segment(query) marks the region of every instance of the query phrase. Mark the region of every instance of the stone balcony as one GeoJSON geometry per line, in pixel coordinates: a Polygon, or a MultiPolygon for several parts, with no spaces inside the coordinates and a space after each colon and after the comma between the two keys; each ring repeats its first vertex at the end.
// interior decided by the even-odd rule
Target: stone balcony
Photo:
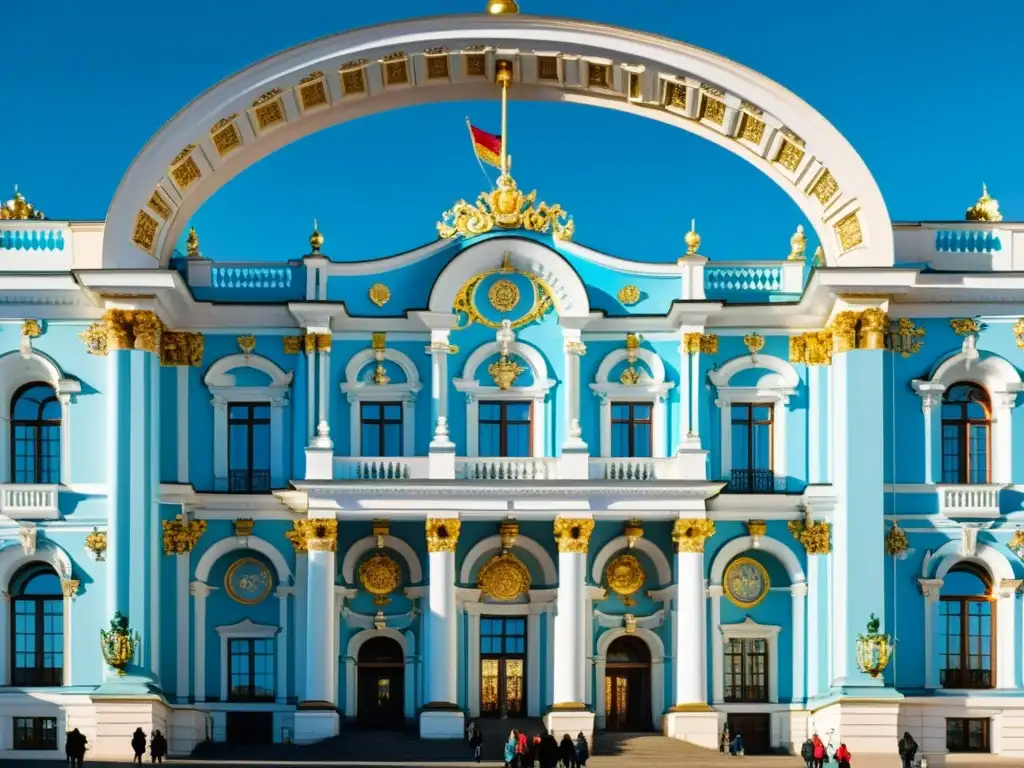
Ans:
{"type": "Polygon", "coordinates": [[[58,496],[59,485],[54,484],[0,484],[0,515],[15,520],[36,520],[53,519],[59,517],[58,496]]]}
{"type": "Polygon", "coordinates": [[[936,271],[975,272],[1019,271],[1024,269],[1024,224],[1005,222],[922,222],[918,223],[893,223],[897,265],[926,267],[936,271]]]}
{"type": "Polygon", "coordinates": [[[1000,497],[1005,485],[995,484],[941,484],[936,486],[939,506],[939,514],[951,518],[970,518],[993,519],[1000,515],[1000,497]]]}

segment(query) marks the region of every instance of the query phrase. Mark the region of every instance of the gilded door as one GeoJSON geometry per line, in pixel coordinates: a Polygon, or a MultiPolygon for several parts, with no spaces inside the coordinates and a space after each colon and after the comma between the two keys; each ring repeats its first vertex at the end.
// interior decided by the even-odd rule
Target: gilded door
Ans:
{"type": "Polygon", "coordinates": [[[481,617],[480,706],[481,716],[504,717],[520,717],[526,714],[525,685],[525,619],[517,617],[481,617]]]}

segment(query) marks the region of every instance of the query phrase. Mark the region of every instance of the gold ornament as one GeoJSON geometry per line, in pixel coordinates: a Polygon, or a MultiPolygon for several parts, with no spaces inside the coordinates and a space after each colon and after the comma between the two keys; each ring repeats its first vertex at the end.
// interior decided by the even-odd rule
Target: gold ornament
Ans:
{"type": "Polygon", "coordinates": [[[517,521],[510,520],[501,523],[499,526],[499,532],[503,551],[506,551],[514,547],[516,541],[519,534],[519,526],[517,521]]]}
{"type": "Polygon", "coordinates": [[[492,15],[515,14],[519,14],[519,7],[515,0],[491,0],[488,3],[486,13],[492,15]]]}
{"type": "Polygon", "coordinates": [[[207,522],[203,520],[190,520],[186,522],[179,513],[174,521],[162,521],[163,535],[163,547],[166,555],[179,554],[186,554],[192,551],[200,538],[207,528],[207,522]]]}
{"type": "Polygon", "coordinates": [[[877,308],[869,308],[861,312],[858,337],[857,349],[880,350],[885,349],[885,337],[889,322],[887,313],[877,308]]]}
{"type": "Polygon", "coordinates": [[[571,240],[574,230],[574,221],[557,204],[550,206],[543,202],[535,207],[536,191],[525,195],[518,189],[515,182],[507,172],[499,177],[496,190],[480,194],[474,206],[461,199],[450,209],[445,211],[437,225],[438,231],[442,238],[463,237],[473,237],[490,231],[496,227],[507,230],[520,229],[542,233],[552,232],[555,239],[561,241],[571,240]]]}
{"type": "Polygon", "coordinates": [[[691,227],[684,237],[684,241],[687,247],[686,256],[692,256],[697,255],[701,242],[701,238],[695,228],[695,218],[691,222],[691,227]]]}
{"type": "Polygon", "coordinates": [[[833,353],[846,353],[856,348],[856,328],[859,317],[859,313],[852,311],[841,311],[835,315],[830,325],[833,339],[833,353]]]}
{"type": "Polygon", "coordinates": [[[723,580],[724,593],[728,600],[738,607],[745,609],[753,608],[761,602],[767,594],[770,585],[768,573],[762,564],[750,558],[740,557],[731,562],[724,573],[723,580]]]}
{"type": "Polygon", "coordinates": [[[507,355],[502,354],[499,360],[488,366],[488,372],[497,387],[502,390],[508,390],[519,376],[527,370],[524,367],[517,364],[507,355]]]}
{"type": "Polygon", "coordinates": [[[974,205],[967,209],[966,214],[966,220],[971,221],[994,222],[999,222],[1003,220],[1003,217],[999,210],[999,202],[990,196],[987,189],[987,185],[983,184],[983,188],[982,195],[974,205]]]}
{"type": "Polygon", "coordinates": [[[454,552],[457,544],[461,526],[461,521],[457,518],[427,518],[426,523],[426,535],[428,552],[454,552]]]}
{"type": "Polygon", "coordinates": [[[627,547],[633,548],[637,540],[643,537],[644,533],[641,522],[642,521],[635,519],[627,521],[624,530],[624,534],[627,540],[627,547]]]}
{"type": "Polygon", "coordinates": [[[388,595],[395,591],[401,582],[401,570],[397,562],[382,552],[378,552],[361,564],[358,570],[358,577],[359,583],[365,591],[374,596],[374,603],[379,606],[387,605],[390,601],[388,595]]]}
{"type": "Polygon", "coordinates": [[[91,533],[86,536],[85,541],[85,546],[93,555],[97,560],[102,559],[107,548],[107,534],[98,530],[95,526],[91,533]]]}
{"type": "Polygon", "coordinates": [[[488,292],[488,299],[492,307],[501,313],[507,313],[513,310],[520,300],[520,293],[518,288],[512,281],[505,279],[495,280],[488,292]]]}
{"type": "Polygon", "coordinates": [[[804,257],[807,241],[804,231],[803,225],[798,225],[796,232],[790,239],[791,250],[787,260],[794,261],[804,261],[804,257]]]}
{"type": "Polygon", "coordinates": [[[236,340],[240,350],[246,356],[250,355],[254,351],[256,344],[256,338],[252,335],[238,336],[236,340]]]}
{"type": "Polygon", "coordinates": [[[202,367],[205,344],[203,334],[199,333],[177,332],[164,332],[161,336],[161,365],[173,367],[181,366],[202,367]]]}
{"type": "Polygon", "coordinates": [[[688,553],[703,553],[705,540],[715,534],[715,527],[714,522],[703,517],[694,519],[679,519],[675,521],[672,533],[672,538],[676,545],[677,552],[688,553]]]}
{"type": "Polygon", "coordinates": [[[191,259],[199,258],[199,240],[195,228],[191,227],[186,240],[187,257],[191,259]]]}
{"type": "Polygon", "coordinates": [[[390,300],[391,294],[390,290],[387,285],[380,283],[376,283],[370,287],[368,294],[370,301],[378,307],[382,307],[390,300]]]}
{"type": "Polygon", "coordinates": [[[138,633],[133,631],[129,628],[128,617],[118,612],[114,613],[109,630],[100,630],[101,651],[105,662],[116,671],[118,676],[124,676],[126,673],[125,669],[133,659],[135,649],[139,642],[138,633]]]}
{"type": "Polygon", "coordinates": [[[0,206],[0,220],[44,220],[45,216],[42,211],[36,210],[33,205],[27,202],[25,198],[19,191],[17,185],[15,185],[13,198],[9,199],[3,206],[0,206]]]}
{"type": "Polygon", "coordinates": [[[806,333],[799,336],[791,337],[789,343],[789,362],[797,362],[809,365],[831,365],[833,350],[833,336],[831,330],[818,331],[806,333]]]}
{"type": "Polygon", "coordinates": [[[273,587],[273,578],[269,570],[261,561],[251,557],[245,557],[234,562],[228,569],[225,576],[225,590],[231,599],[243,605],[255,605],[264,601],[273,587]],[[241,569],[247,569],[247,572],[239,574],[241,569]]]}
{"type": "Polygon", "coordinates": [[[638,384],[641,378],[641,373],[636,367],[636,363],[639,357],[638,352],[641,342],[641,338],[639,334],[629,332],[626,336],[625,342],[627,366],[620,375],[620,382],[624,385],[630,386],[638,384]]]}
{"type": "Polygon", "coordinates": [[[252,518],[239,518],[233,521],[233,529],[234,535],[238,538],[245,538],[249,537],[253,534],[255,523],[252,518]]]}
{"type": "Polygon", "coordinates": [[[638,303],[641,298],[641,293],[639,288],[635,285],[630,284],[621,288],[618,293],[618,299],[624,306],[632,306],[638,303]]]}
{"type": "Polygon", "coordinates": [[[907,550],[909,545],[907,535],[903,529],[894,521],[887,534],[886,543],[886,551],[889,556],[897,556],[903,554],[907,550]]]}
{"type": "Polygon", "coordinates": [[[1019,558],[1024,559],[1024,529],[1020,528],[1017,528],[1011,538],[1008,545],[1009,547],[1019,558]]]}
{"type": "Polygon", "coordinates": [[[1020,349],[1024,349],[1024,318],[1020,318],[1014,325],[1012,330],[1016,344],[1020,349]]]}
{"type": "Polygon", "coordinates": [[[608,585],[611,590],[622,597],[624,603],[627,607],[636,605],[636,601],[631,596],[642,588],[646,580],[646,575],[640,562],[634,555],[624,554],[613,559],[607,566],[605,572],[605,578],[608,585]]]}
{"type": "MultiPolygon", "coordinates": [[[[475,323],[494,329],[499,329],[504,321],[496,322],[485,317],[480,311],[477,305],[476,291],[488,276],[496,274],[517,274],[525,278],[530,282],[533,293],[533,301],[528,311],[520,317],[510,321],[513,329],[524,326],[540,318],[556,305],[553,291],[546,281],[530,272],[513,268],[510,261],[510,255],[506,253],[503,257],[501,266],[496,269],[486,270],[469,279],[460,289],[453,300],[453,310],[459,317],[460,324],[454,330],[461,330],[475,323]],[[461,316],[465,317],[464,323],[461,316]]],[[[494,299],[489,297],[492,304],[494,299]]]]}
{"type": "Polygon", "coordinates": [[[620,383],[629,386],[637,385],[640,381],[641,376],[639,371],[634,366],[630,366],[625,368],[620,375],[620,383]]]}
{"type": "Polygon", "coordinates": [[[297,355],[301,351],[304,339],[304,335],[299,335],[295,336],[288,336],[282,337],[283,347],[283,351],[285,355],[297,355]]]}
{"type": "Polygon", "coordinates": [[[879,633],[880,621],[871,613],[867,626],[867,634],[858,634],[855,646],[856,658],[859,669],[875,679],[879,678],[889,662],[893,644],[891,636],[879,633]]]}
{"type": "Polygon", "coordinates": [[[559,553],[588,553],[589,541],[595,525],[593,518],[569,518],[557,517],[554,521],[554,534],[559,553]]]}
{"type": "Polygon", "coordinates": [[[80,585],[80,581],[75,579],[61,579],[60,583],[63,595],[67,598],[72,598],[77,595],[80,585]]]}
{"type": "Polygon", "coordinates": [[[312,519],[301,519],[293,521],[293,530],[285,533],[286,538],[291,542],[296,553],[305,553],[309,551],[336,551],[337,541],[338,524],[336,519],[322,518],[314,518],[312,519]]]}
{"type": "Polygon", "coordinates": [[[108,349],[108,331],[105,323],[101,321],[92,324],[78,336],[85,344],[87,353],[94,356],[106,356],[108,349]]]}
{"type": "Polygon", "coordinates": [[[506,602],[512,601],[517,599],[529,590],[531,581],[527,567],[517,558],[508,552],[504,552],[491,558],[481,568],[478,574],[477,585],[484,594],[495,600],[506,602]]]}
{"type": "Polygon", "coordinates": [[[823,521],[799,520],[793,520],[788,523],[788,529],[795,539],[799,541],[809,555],[820,555],[829,554],[831,550],[831,543],[830,538],[831,528],[829,523],[823,521]]]}
{"type": "Polygon", "coordinates": [[[755,332],[744,337],[743,342],[745,346],[752,356],[756,356],[765,346],[765,338],[759,334],[755,332]]]}
{"type": "Polygon", "coordinates": [[[37,338],[42,335],[42,330],[40,322],[37,320],[27,320],[22,323],[21,334],[23,337],[30,338],[37,338]]]}
{"type": "Polygon", "coordinates": [[[963,337],[979,333],[981,330],[981,326],[978,321],[972,318],[949,319],[949,324],[956,335],[963,337]]]}
{"type": "Polygon", "coordinates": [[[623,625],[625,634],[630,635],[636,634],[637,626],[637,621],[635,615],[627,613],[623,617],[623,625]]]}
{"type": "Polygon", "coordinates": [[[908,318],[900,318],[897,323],[896,328],[889,331],[886,338],[886,348],[894,353],[898,354],[905,359],[919,352],[923,343],[922,339],[926,333],[924,328],[917,327],[913,321],[908,318]]]}
{"type": "Polygon", "coordinates": [[[311,250],[311,255],[319,255],[325,240],[324,236],[319,232],[317,220],[314,218],[314,228],[309,237],[309,242],[311,250]]]}
{"type": "Polygon", "coordinates": [[[749,520],[746,524],[748,535],[755,537],[765,537],[767,530],[766,522],[763,520],[749,520]]]}

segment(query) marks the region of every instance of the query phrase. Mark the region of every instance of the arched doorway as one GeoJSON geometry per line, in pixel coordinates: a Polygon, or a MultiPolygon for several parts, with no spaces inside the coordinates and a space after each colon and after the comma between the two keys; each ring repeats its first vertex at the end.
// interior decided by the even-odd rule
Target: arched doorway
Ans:
{"type": "Polygon", "coordinates": [[[652,731],[653,723],[650,709],[651,691],[651,657],[647,645],[637,637],[622,636],[612,642],[606,654],[605,703],[606,729],[613,731],[652,731]]]}
{"type": "Polygon", "coordinates": [[[367,641],[360,647],[357,662],[358,721],[364,728],[399,729],[404,728],[404,658],[402,649],[397,641],[389,637],[377,637],[367,641]]]}

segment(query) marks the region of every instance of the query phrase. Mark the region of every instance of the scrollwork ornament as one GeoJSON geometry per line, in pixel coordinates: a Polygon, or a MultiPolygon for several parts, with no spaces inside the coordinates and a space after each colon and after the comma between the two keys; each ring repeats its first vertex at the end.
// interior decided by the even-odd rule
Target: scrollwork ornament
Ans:
{"type": "Polygon", "coordinates": [[[107,537],[106,532],[100,531],[95,526],[91,533],[86,536],[85,541],[86,548],[90,553],[94,560],[100,561],[104,559],[107,546],[107,537]]]}
{"type": "Polygon", "coordinates": [[[1013,327],[1012,331],[1014,336],[1016,345],[1020,349],[1024,349],[1024,318],[1019,318],[1013,327]]]}
{"type": "Polygon", "coordinates": [[[569,518],[557,517],[554,522],[554,536],[560,553],[578,553],[587,554],[589,546],[589,540],[595,525],[593,518],[569,518]]]}
{"type": "Polygon", "coordinates": [[[906,533],[895,521],[890,528],[886,538],[886,553],[890,556],[897,557],[906,552],[909,546],[908,538],[906,533]]]}
{"type": "Polygon", "coordinates": [[[361,564],[358,570],[358,580],[363,589],[374,597],[374,603],[379,606],[387,605],[390,601],[388,596],[397,589],[401,582],[401,570],[397,562],[382,552],[377,552],[361,564]]]}
{"type": "Polygon", "coordinates": [[[529,590],[531,581],[528,569],[520,560],[510,553],[505,552],[491,558],[480,570],[478,574],[477,585],[485,595],[499,601],[508,602],[516,600],[529,590]]]}
{"type": "Polygon", "coordinates": [[[963,337],[974,335],[980,333],[981,329],[980,323],[976,320],[972,318],[955,318],[949,320],[950,326],[956,335],[963,337]]]}
{"type": "Polygon", "coordinates": [[[923,344],[923,339],[926,334],[925,329],[917,326],[910,318],[899,318],[894,328],[890,330],[886,339],[886,348],[905,359],[919,352],[923,344]]]}
{"type": "Polygon", "coordinates": [[[336,551],[338,526],[337,520],[328,518],[314,518],[312,519],[302,519],[293,521],[293,530],[285,533],[286,538],[292,543],[296,554],[306,553],[310,551],[336,551]]]}
{"type": "Polygon", "coordinates": [[[629,284],[622,287],[619,291],[617,295],[618,300],[625,306],[633,306],[640,302],[641,298],[641,294],[640,289],[635,285],[629,284]]]}
{"type": "Polygon", "coordinates": [[[461,525],[461,521],[457,518],[428,518],[426,522],[426,535],[428,552],[432,553],[445,552],[454,552],[458,541],[461,525]]]}
{"type": "Polygon", "coordinates": [[[182,515],[178,515],[175,520],[162,522],[163,534],[163,547],[166,555],[177,555],[186,554],[192,551],[200,538],[207,529],[207,522],[203,520],[184,520],[182,515]]]}
{"type": "Polygon", "coordinates": [[[512,311],[519,302],[520,298],[520,293],[518,288],[512,281],[505,279],[495,280],[488,292],[488,299],[492,307],[499,312],[504,314],[512,311]]]}
{"type": "Polygon", "coordinates": [[[368,296],[370,301],[378,307],[382,307],[390,300],[391,294],[389,287],[387,285],[377,282],[369,289],[368,296]]]}
{"type": "Polygon", "coordinates": [[[696,518],[694,519],[677,519],[673,525],[672,538],[676,545],[677,552],[686,553],[703,553],[706,539],[715,534],[715,526],[713,521],[705,518],[696,518]]]}
{"type": "Polygon", "coordinates": [[[496,189],[479,195],[474,206],[461,199],[450,209],[444,212],[436,227],[442,238],[471,237],[487,233],[496,227],[503,229],[521,229],[541,233],[551,232],[556,240],[570,241],[574,233],[574,223],[571,217],[556,204],[550,206],[543,202],[535,206],[536,192],[525,194],[518,190],[516,183],[508,173],[499,176],[496,189]]]}
{"type": "Polygon", "coordinates": [[[829,523],[823,521],[793,520],[788,523],[788,529],[795,539],[800,542],[808,555],[824,555],[831,553],[831,527],[829,523]]]}
{"type": "Polygon", "coordinates": [[[622,554],[610,561],[605,570],[605,578],[609,588],[623,598],[623,602],[627,607],[636,605],[636,601],[631,597],[641,589],[646,581],[646,574],[638,558],[630,554],[622,554]]]}

